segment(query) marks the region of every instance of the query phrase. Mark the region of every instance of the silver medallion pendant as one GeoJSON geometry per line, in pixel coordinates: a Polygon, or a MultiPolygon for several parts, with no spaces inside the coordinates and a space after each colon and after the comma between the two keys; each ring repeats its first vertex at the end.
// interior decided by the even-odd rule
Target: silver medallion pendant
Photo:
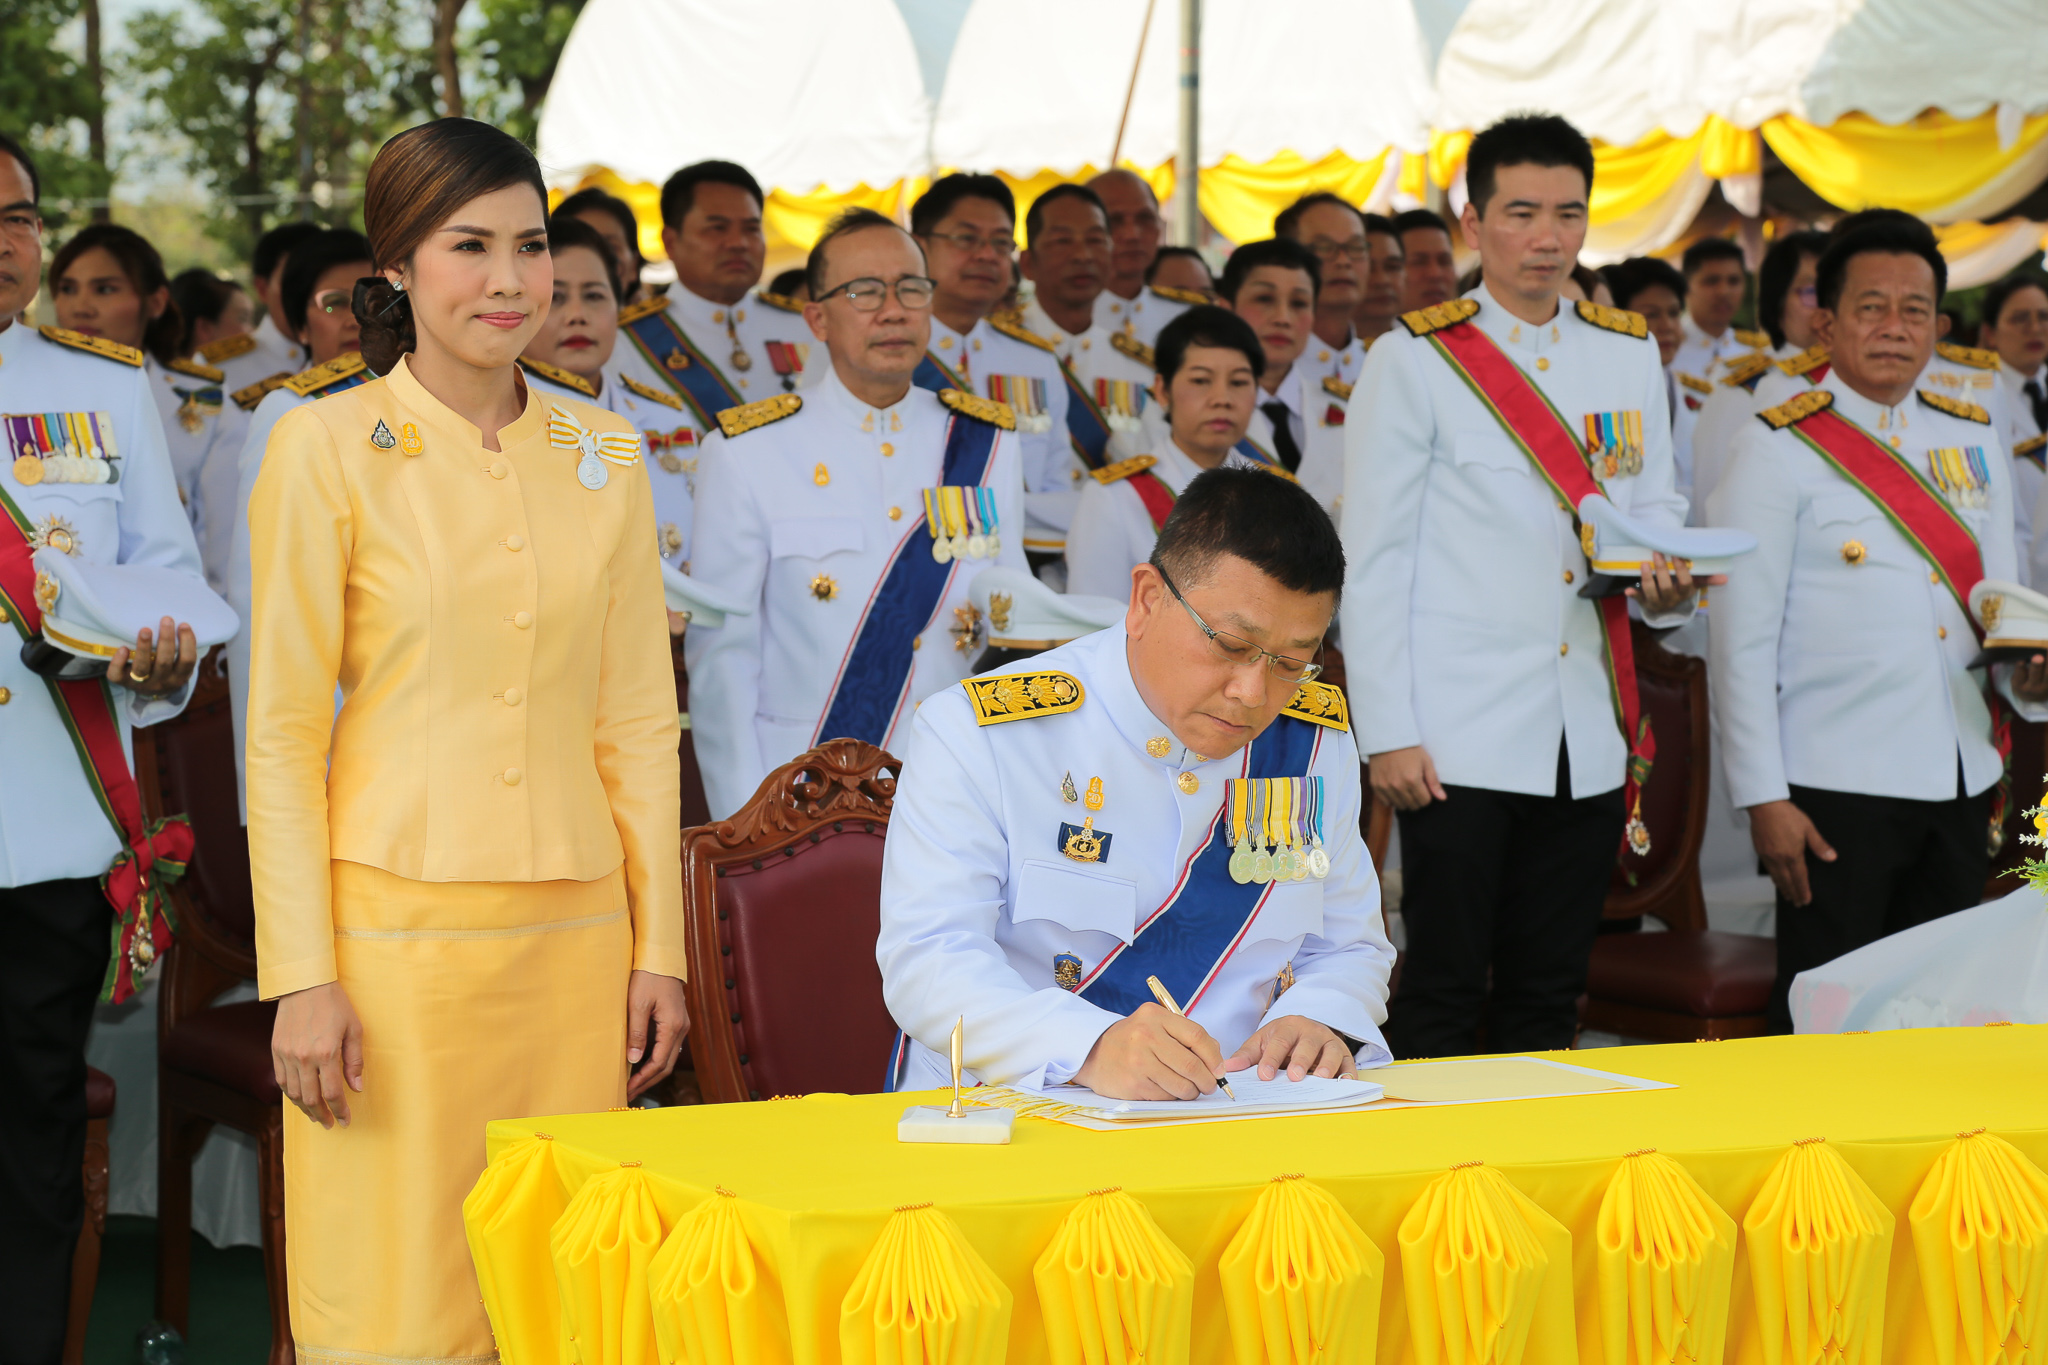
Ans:
{"type": "Polygon", "coordinates": [[[608,472],[603,461],[594,454],[587,454],[578,462],[577,473],[578,480],[586,489],[594,491],[602,489],[608,482],[608,472]]]}

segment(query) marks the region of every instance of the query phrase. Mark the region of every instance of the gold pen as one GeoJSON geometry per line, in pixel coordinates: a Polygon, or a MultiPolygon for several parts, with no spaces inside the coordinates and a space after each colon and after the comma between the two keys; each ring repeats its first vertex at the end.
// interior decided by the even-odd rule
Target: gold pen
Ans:
{"type": "MultiPolygon", "coordinates": [[[[1186,1018],[1185,1013],[1175,1001],[1158,977],[1154,975],[1147,978],[1148,986],[1159,1003],[1177,1016],[1186,1018]]],[[[1216,1082],[1234,1103],[1238,1099],[1227,1081],[1219,1077],[1216,1082]]]]}

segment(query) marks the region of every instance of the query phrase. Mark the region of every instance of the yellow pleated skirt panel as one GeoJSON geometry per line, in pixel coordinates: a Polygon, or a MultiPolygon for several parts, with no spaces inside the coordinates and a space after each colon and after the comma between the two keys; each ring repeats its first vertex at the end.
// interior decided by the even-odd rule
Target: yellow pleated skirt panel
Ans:
{"type": "Polygon", "coordinates": [[[350,1094],[351,1124],[327,1130],[285,1105],[286,1252],[291,1286],[291,1320],[300,1360],[318,1365],[489,1361],[497,1355],[470,1259],[460,1206],[485,1165],[484,1127],[492,1119],[601,1110],[625,1103],[625,998],[633,943],[622,870],[590,882],[422,883],[356,862],[331,863],[338,974],[364,1026],[364,1091],[350,1094]]]}

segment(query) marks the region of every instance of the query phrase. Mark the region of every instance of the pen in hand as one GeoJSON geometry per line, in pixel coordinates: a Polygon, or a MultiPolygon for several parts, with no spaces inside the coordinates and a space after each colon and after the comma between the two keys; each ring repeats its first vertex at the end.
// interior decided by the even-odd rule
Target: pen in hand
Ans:
{"type": "MultiPolygon", "coordinates": [[[[1176,1016],[1188,1017],[1155,974],[1147,977],[1147,984],[1157,1001],[1176,1016]]],[[[1227,1081],[1219,1076],[1218,1085],[1234,1103],[1237,1098],[1227,1081]]]]}

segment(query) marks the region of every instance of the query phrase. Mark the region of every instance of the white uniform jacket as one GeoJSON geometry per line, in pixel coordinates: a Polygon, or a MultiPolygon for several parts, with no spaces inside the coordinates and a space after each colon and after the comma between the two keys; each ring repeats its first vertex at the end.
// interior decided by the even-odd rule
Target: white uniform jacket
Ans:
{"type": "MultiPolygon", "coordinates": [[[[1968,669],[1979,648],[1968,617],[1922,556],[1874,502],[1789,430],[1773,431],[1759,419],[1737,442],[1733,459],[1709,503],[1710,524],[1743,528],[1758,536],[1759,549],[1734,561],[1727,585],[1712,590],[1714,625],[1709,641],[1710,685],[1732,803],[1743,808],[1788,797],[1788,784],[1934,802],[1958,795],[1958,761],[1966,791],[1980,793],[2001,775],[1981,678],[1968,669]]],[[[1979,447],[1989,486],[1951,502],[1978,542],[1986,577],[2010,580],[2014,571],[2009,474],[1994,427],[1942,413],[1915,395],[1889,410],[1855,393],[1832,371],[1819,386],[1834,395],[1835,411],[1882,440],[1898,439],[1897,454],[1931,484],[1930,449],[1979,447]]],[[[2048,714],[2048,707],[2022,707],[2029,719],[2048,714]]]]}
{"type": "MultiPolygon", "coordinates": [[[[150,377],[142,367],[52,342],[18,319],[0,335],[0,414],[104,413],[110,418],[118,453],[116,477],[108,483],[22,483],[14,476],[12,447],[0,467],[0,486],[31,525],[32,538],[66,531],[75,555],[86,562],[156,566],[202,576],[197,546],[179,498],[150,377]]],[[[122,846],[86,778],[81,758],[44,680],[20,663],[18,630],[0,625],[0,690],[7,699],[0,712],[0,885],[14,888],[60,878],[96,877],[105,873],[122,846]]],[[[190,684],[181,694],[151,700],[123,687],[113,689],[114,710],[131,763],[130,728],[166,720],[182,711],[191,694],[190,684]]]]}
{"type": "Polygon", "coordinates": [[[1312,388],[1326,378],[1333,378],[1347,386],[1355,383],[1371,343],[1354,331],[1343,347],[1332,347],[1316,336],[1311,336],[1308,346],[1295,366],[1306,371],[1312,388]]]}
{"type": "MultiPolygon", "coordinates": [[[[728,617],[721,628],[693,625],[685,637],[695,742],[712,816],[725,819],[751,797],[768,772],[818,743],[828,704],[873,597],[897,552],[929,555],[931,538],[924,523],[923,490],[939,486],[951,412],[935,394],[915,387],[890,410],[869,408],[830,374],[803,396],[800,412],[734,436],[712,435],[701,457],[690,573],[709,588],[758,605],[752,615],[728,617]]],[[[917,702],[965,677],[982,644],[960,627],[971,619],[967,582],[990,562],[1023,570],[1021,479],[1015,433],[999,430],[983,480],[997,500],[1000,547],[994,558],[952,561],[941,598],[917,637],[912,666],[880,744],[887,748],[917,702]]]]}
{"type": "MultiPolygon", "coordinates": [[[[190,510],[210,583],[224,596],[228,595],[235,541],[247,505],[241,490],[241,459],[260,401],[287,379],[304,371],[311,363],[305,350],[285,337],[268,316],[250,335],[250,349],[207,362],[223,371],[223,403],[214,434],[201,464],[190,510]]],[[[233,345],[217,344],[209,349],[217,354],[233,345]]]]}
{"type": "Polygon", "coordinates": [[[146,358],[144,367],[158,411],[180,497],[195,528],[199,524],[200,476],[203,462],[219,428],[225,396],[222,381],[203,371],[222,372],[195,362],[180,362],[203,372],[195,374],[165,366],[153,357],[146,358]]]}
{"type": "MultiPolygon", "coordinates": [[[[1223,815],[1228,780],[1246,775],[1249,749],[1209,762],[1182,747],[1145,705],[1129,673],[1123,629],[1104,630],[989,675],[1063,673],[1078,683],[1082,703],[1069,711],[982,725],[961,686],[930,697],[913,722],[885,849],[878,959],[889,1009],[912,1043],[900,1088],[926,1088],[950,1081],[943,1053],[956,1018],[965,1017],[965,1066],[982,1082],[1057,1085],[1073,1078],[1102,1032],[1123,1017],[1060,985],[1058,957],[1081,988],[1171,900],[1223,815]],[[1060,825],[1089,818],[1111,838],[1103,861],[1083,864],[1061,856],[1060,825]],[[1101,811],[1062,798],[1066,773],[1080,792],[1102,777],[1101,811]],[[1148,755],[1147,741],[1170,747],[1163,758],[1148,755]]],[[[1307,727],[1292,738],[1311,752],[1302,774],[1322,776],[1326,806],[1321,832],[1332,863],[1327,879],[1268,884],[1239,940],[1199,954],[1199,989],[1176,992],[1180,1004],[1230,1054],[1266,1021],[1305,1015],[1360,1043],[1357,1064],[1370,1068],[1391,1060],[1380,1032],[1393,956],[1382,922],[1378,880],[1359,835],[1360,764],[1347,731],[1282,715],[1273,725],[1307,727]],[[1293,985],[1274,998],[1289,964],[1293,985]]]]}
{"type": "MultiPolygon", "coordinates": [[[[754,292],[730,307],[702,298],[677,281],[666,293],[666,312],[689,341],[737,394],[742,404],[813,384],[826,364],[824,348],[815,341],[801,313],[765,302],[754,292]],[[787,378],[776,371],[767,342],[787,343],[799,369],[787,378]],[[736,350],[746,356],[749,364],[741,368],[733,359],[736,350]]],[[[667,372],[658,360],[650,360],[623,325],[608,369],[668,393],[674,391],[667,372]]]]}
{"type": "Polygon", "coordinates": [[[932,315],[930,353],[966,381],[972,392],[1010,405],[1016,415],[1030,550],[1054,553],[1062,550],[1085,469],[1074,452],[1066,424],[1069,396],[1058,358],[1049,340],[1037,345],[999,330],[982,318],[963,336],[932,315]]]}
{"type": "Polygon", "coordinates": [[[1105,288],[1096,301],[1093,315],[1095,324],[1107,332],[1124,332],[1149,348],[1156,344],[1157,336],[1164,326],[1191,306],[1188,302],[1168,296],[1149,286],[1144,286],[1136,297],[1127,300],[1105,288]]]}
{"type": "MultiPolygon", "coordinates": [[[[2038,439],[2045,433],[2033,416],[2032,403],[2023,390],[2028,378],[2001,362],[1998,372],[1998,391],[2005,415],[2001,431],[2013,469],[2016,540],[2021,552],[2020,581],[2029,585],[2048,581],[2048,577],[2038,576],[2030,555],[2036,522],[2035,508],[2041,497],[2044,483],[2044,458],[2048,458],[2048,451],[2038,439]]],[[[2048,384],[2048,367],[2044,367],[2033,376],[2036,383],[2048,384]]]]}
{"type": "Polygon", "coordinates": [[[1717,337],[1710,337],[1698,326],[1688,310],[1681,318],[1682,342],[1672,362],[1673,371],[1710,383],[1717,383],[1725,376],[1727,364],[1760,349],[1731,326],[1717,337]]]}
{"type": "MultiPolygon", "coordinates": [[[[1099,302],[1095,323],[1084,333],[1069,333],[1060,328],[1035,300],[1023,312],[1020,323],[1025,329],[1053,343],[1055,353],[1092,394],[1095,380],[1120,380],[1134,383],[1140,391],[1149,389],[1154,372],[1150,362],[1119,349],[1112,339],[1112,329],[1102,326],[1099,302]]],[[[1149,352],[1151,342],[1138,338],[1149,352]]]]}
{"type": "MultiPolygon", "coordinates": [[[[1150,513],[1127,475],[1104,483],[1091,476],[1083,487],[1067,544],[1068,592],[1128,601],[1132,569],[1150,558],[1158,534],[1150,513]]],[[[1153,447],[1150,470],[1176,497],[1202,470],[1168,435],[1153,447]]],[[[1249,467],[1258,463],[1234,449],[1222,461],[1224,467],[1249,467]]]]}
{"type": "MultiPolygon", "coordinates": [[[[1792,379],[1775,368],[1766,370],[1753,386],[1745,387],[1725,377],[1717,382],[1696,416],[1691,435],[1691,522],[1704,526],[1707,500],[1725,469],[1736,439],[1745,432],[1756,412],[1775,403],[1762,401],[1762,395],[1781,392],[1785,396],[1810,386],[1804,380],[1792,379]]],[[[1788,343],[1766,352],[1774,362],[1790,360],[1803,352],[1788,343]]]]}
{"type": "MultiPolygon", "coordinates": [[[[1600,794],[1623,784],[1626,749],[1612,703],[1599,609],[1577,594],[1587,571],[1572,511],[1562,507],[1541,473],[1430,343],[1398,325],[1370,351],[1353,400],[1360,417],[1347,427],[1342,533],[1349,565],[1340,617],[1353,689],[1352,716],[1361,751],[1369,754],[1423,744],[1443,782],[1540,796],[1555,793],[1560,737],[1568,747],[1574,798],[1600,794]]],[[[1655,343],[1588,323],[1566,302],[1549,324],[1524,323],[1505,310],[1482,284],[1468,296],[1481,304],[1473,322],[1512,358],[1582,439],[1588,414],[1636,414],[1644,440],[1640,473],[1604,479],[1606,496],[1630,515],[1651,524],[1682,525],[1686,508],[1674,487],[1665,381],[1655,343]]],[[[1691,618],[1690,606],[1651,624],[1678,625],[1691,618]]]]}

